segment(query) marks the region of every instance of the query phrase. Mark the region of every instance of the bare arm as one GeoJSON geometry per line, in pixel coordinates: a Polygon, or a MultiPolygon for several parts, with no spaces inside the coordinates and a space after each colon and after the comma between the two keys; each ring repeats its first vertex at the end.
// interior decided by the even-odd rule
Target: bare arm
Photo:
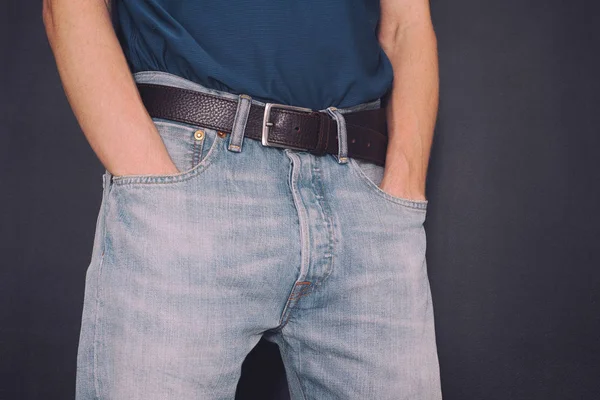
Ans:
{"type": "Polygon", "coordinates": [[[389,139],[384,177],[380,185],[382,189],[398,196],[412,199],[425,200],[425,183],[438,105],[439,88],[437,42],[432,25],[428,0],[381,0],[381,16],[378,39],[393,66],[394,74],[392,89],[386,111],[387,115],[389,139]]]}
{"type": "Polygon", "coordinates": [[[172,173],[177,171],[152,121],[143,104],[110,20],[110,0],[73,1],[69,0],[43,0],[43,20],[50,46],[53,52],[65,93],[75,115],[90,145],[105,168],[115,175],[154,173],[172,173]]]}

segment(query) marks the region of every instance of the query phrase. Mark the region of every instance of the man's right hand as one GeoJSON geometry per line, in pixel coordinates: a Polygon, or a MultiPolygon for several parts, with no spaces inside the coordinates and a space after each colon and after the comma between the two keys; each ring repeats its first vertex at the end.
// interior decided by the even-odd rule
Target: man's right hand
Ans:
{"type": "Polygon", "coordinates": [[[140,132],[134,129],[128,132],[127,137],[123,137],[120,141],[116,141],[120,146],[113,146],[110,142],[105,145],[106,152],[102,155],[98,154],[98,156],[103,162],[104,167],[112,174],[116,176],[135,175],[155,175],[174,174],[180,172],[170,157],[155,125],[152,122],[147,128],[148,132],[140,132]],[[140,137],[137,143],[129,138],[140,137]]]}
{"type": "Polygon", "coordinates": [[[145,162],[129,162],[125,165],[119,165],[113,168],[105,167],[111,174],[115,176],[138,175],[160,175],[175,174],[180,172],[171,159],[167,156],[168,160],[161,160],[161,157],[150,157],[145,162]]]}
{"type": "Polygon", "coordinates": [[[115,175],[162,174],[178,173],[177,169],[170,157],[154,123],[144,106],[112,24],[107,2],[103,0],[76,2],[69,0],[44,0],[42,13],[45,28],[67,99],[82,130],[95,153],[106,169],[115,175]]]}

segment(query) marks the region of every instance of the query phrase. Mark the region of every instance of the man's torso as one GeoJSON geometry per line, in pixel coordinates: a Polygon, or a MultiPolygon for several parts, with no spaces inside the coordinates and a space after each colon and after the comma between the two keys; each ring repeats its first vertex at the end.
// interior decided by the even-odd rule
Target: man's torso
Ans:
{"type": "Polygon", "coordinates": [[[382,97],[391,87],[393,73],[390,61],[379,45],[376,34],[379,12],[379,0],[280,0],[203,0],[199,1],[137,0],[116,0],[113,4],[114,16],[119,39],[132,71],[155,70],[173,73],[208,87],[234,93],[245,93],[259,100],[320,109],[330,106],[347,107],[382,97]]]}

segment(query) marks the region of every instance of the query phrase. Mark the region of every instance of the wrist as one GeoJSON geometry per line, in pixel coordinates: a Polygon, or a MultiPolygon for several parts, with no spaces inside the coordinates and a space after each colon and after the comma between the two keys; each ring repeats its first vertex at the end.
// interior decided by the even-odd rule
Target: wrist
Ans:
{"type": "Polygon", "coordinates": [[[425,191],[425,185],[426,179],[420,168],[414,163],[410,163],[403,157],[398,157],[392,162],[386,162],[386,164],[382,180],[380,184],[381,189],[399,197],[417,200],[426,200],[425,191]]]}

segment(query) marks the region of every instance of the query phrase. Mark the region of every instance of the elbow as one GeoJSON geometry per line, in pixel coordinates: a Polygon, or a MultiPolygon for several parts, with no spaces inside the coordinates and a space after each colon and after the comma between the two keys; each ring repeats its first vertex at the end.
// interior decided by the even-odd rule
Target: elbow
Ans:
{"type": "Polygon", "coordinates": [[[388,26],[378,32],[378,41],[386,53],[392,53],[400,47],[413,43],[419,46],[430,46],[437,47],[437,38],[431,20],[415,23],[397,24],[392,26],[388,26]]]}

